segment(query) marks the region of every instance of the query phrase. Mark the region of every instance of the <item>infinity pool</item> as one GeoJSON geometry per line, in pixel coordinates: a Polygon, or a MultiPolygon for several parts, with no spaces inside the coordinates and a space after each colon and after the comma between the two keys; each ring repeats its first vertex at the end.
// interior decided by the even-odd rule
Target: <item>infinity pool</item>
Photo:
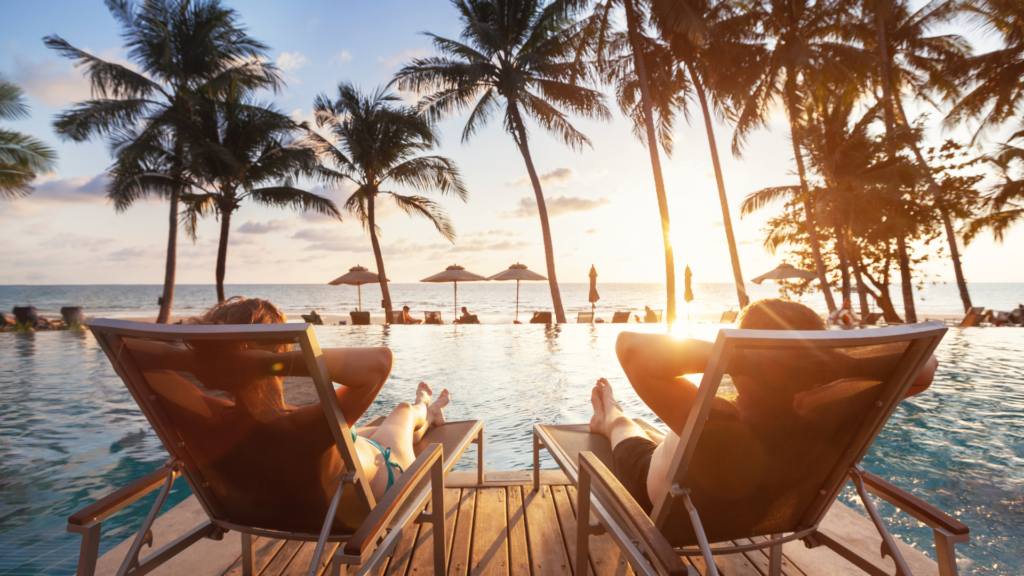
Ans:
{"type": "MultiPolygon", "coordinates": [[[[91,335],[83,332],[0,333],[0,574],[74,574],[80,539],[65,532],[66,517],[81,506],[161,465],[167,456],[91,335]]],[[[972,544],[960,547],[963,574],[1020,574],[1024,556],[1024,330],[1005,328],[950,329],[938,352],[941,364],[936,381],[927,393],[904,402],[865,460],[865,466],[963,520],[971,528],[972,544]]],[[[547,327],[534,325],[317,327],[322,346],[390,346],[396,353],[396,365],[391,379],[367,418],[386,413],[398,400],[409,400],[420,379],[453,393],[448,419],[480,418],[485,420],[487,470],[528,470],[532,464],[531,429],[534,423],[586,422],[589,418],[589,390],[597,376],[609,378],[627,412],[655,419],[632,392],[612,352],[618,331],[659,327],[605,325],[547,327]]],[[[102,552],[129,536],[152,504],[152,495],[105,522],[102,552]]],[[[933,556],[930,530],[884,506],[896,534],[933,556]]],[[[694,324],[689,329],[694,336],[713,340],[717,326],[694,324]]],[[[189,495],[183,482],[176,484],[172,505],[189,495]]],[[[466,454],[464,467],[472,467],[476,455],[466,454]]]]}

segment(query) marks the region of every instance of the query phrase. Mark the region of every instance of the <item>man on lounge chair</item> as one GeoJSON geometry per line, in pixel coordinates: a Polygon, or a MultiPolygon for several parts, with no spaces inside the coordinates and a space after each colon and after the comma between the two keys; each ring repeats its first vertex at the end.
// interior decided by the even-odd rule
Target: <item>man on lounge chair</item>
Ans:
{"type": "MultiPolygon", "coordinates": [[[[135,342],[133,351],[155,392],[168,398],[173,419],[190,422],[207,438],[208,453],[194,454],[196,458],[208,460],[224,474],[233,474],[232,458],[256,451],[275,463],[265,473],[282,475],[280,484],[300,494],[321,486],[322,475],[339,473],[342,465],[332,447],[334,441],[321,407],[316,404],[296,408],[284,402],[283,386],[285,377],[309,377],[301,351],[291,351],[291,344],[254,347],[193,342],[186,349],[157,343],[135,342]],[[191,373],[205,389],[223,392],[229,399],[206,394],[190,381],[178,375],[178,371],[191,373]]],[[[433,392],[425,382],[419,383],[413,403],[400,402],[379,426],[360,429],[352,439],[375,498],[379,500],[416,457],[413,448],[431,426],[444,425],[443,408],[449,403],[449,391],[443,390],[436,401],[431,402],[433,392]]],[[[343,413],[350,428],[366,412],[389,377],[394,361],[390,348],[324,348],[322,354],[332,381],[342,385],[335,390],[343,413]]],[[[285,315],[267,300],[234,297],[185,322],[194,325],[265,324],[286,322],[285,315]]],[[[235,494],[222,497],[254,498],[253,507],[262,494],[235,494]]],[[[244,478],[235,483],[245,485],[244,478]]]]}
{"type": "Polygon", "coordinates": [[[416,319],[411,316],[409,306],[404,306],[402,311],[404,323],[407,324],[419,324],[424,321],[421,319],[416,319]]]}
{"type": "MultiPolygon", "coordinates": [[[[590,432],[608,437],[613,450],[616,477],[648,515],[653,509],[652,497],[664,491],[671,462],[699,387],[683,375],[704,373],[712,351],[714,343],[695,339],[678,339],[672,336],[623,332],[617,340],[616,351],[621,366],[637,394],[671,430],[662,444],[653,442],[641,427],[623,413],[607,380],[602,377],[592,390],[591,400],[594,412],[590,425],[590,432]]],[[[729,437],[746,439],[759,438],[759,427],[778,425],[779,399],[791,406],[803,400],[813,402],[813,391],[806,391],[791,399],[766,398],[759,390],[756,380],[760,370],[751,367],[750,375],[738,373],[740,366],[735,366],[731,376],[738,395],[716,398],[712,410],[726,411],[736,417],[728,419],[735,429],[729,431],[729,437]]],[[[741,312],[737,324],[740,329],[778,330],[825,330],[822,319],[812,310],[798,303],[769,299],[752,303],[741,312]]],[[[918,394],[930,386],[938,363],[932,355],[906,396],[918,394]]]]}

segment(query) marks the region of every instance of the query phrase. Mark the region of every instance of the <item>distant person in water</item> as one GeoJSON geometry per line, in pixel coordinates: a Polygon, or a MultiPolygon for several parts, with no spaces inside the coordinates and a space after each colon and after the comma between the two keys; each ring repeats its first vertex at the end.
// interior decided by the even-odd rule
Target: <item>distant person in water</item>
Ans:
{"type": "Polygon", "coordinates": [[[402,312],[403,316],[403,320],[405,324],[419,324],[424,321],[420,319],[415,319],[411,316],[410,312],[410,308],[408,306],[404,306],[402,312]]]}
{"type": "MultiPolygon", "coordinates": [[[[621,367],[638,396],[671,430],[662,443],[655,443],[632,419],[627,417],[614,397],[611,385],[605,378],[599,379],[592,390],[591,400],[594,413],[590,425],[590,432],[608,437],[613,451],[616,476],[646,513],[652,513],[654,498],[666,489],[666,477],[688,416],[697,394],[698,386],[683,376],[704,373],[712,354],[713,342],[667,335],[624,332],[617,337],[616,350],[621,367]]],[[[824,322],[813,310],[797,303],[775,299],[753,302],[741,312],[736,325],[741,329],[774,330],[825,330],[824,322]]],[[[747,421],[769,420],[763,413],[777,409],[777,398],[766,397],[753,378],[733,374],[732,381],[738,393],[733,399],[722,398],[728,413],[737,415],[736,426],[744,426],[747,421]]],[[[906,396],[922,393],[931,385],[938,363],[932,355],[906,396]]],[[[717,410],[723,410],[716,397],[717,410]]]]}
{"type": "MultiPolygon", "coordinates": [[[[335,441],[319,402],[300,407],[287,405],[284,395],[285,377],[309,377],[302,351],[291,349],[293,344],[256,344],[245,342],[187,342],[185,348],[141,341],[132,344],[142,370],[174,420],[189,424],[185,428],[203,436],[193,456],[232,480],[232,486],[253,486],[252,495],[268,484],[280,484],[282,490],[304,494],[322,490],[323,483],[341,473],[343,465],[334,446],[335,441]],[[280,477],[254,479],[240,476],[243,467],[234,466],[234,460],[257,452],[272,462],[280,477]],[[206,392],[181,375],[190,373],[206,392]]],[[[400,402],[379,426],[363,428],[353,433],[355,448],[375,499],[379,500],[415,459],[414,446],[431,426],[444,425],[443,408],[449,403],[449,391],[443,390],[435,402],[430,386],[421,381],[412,403],[400,402]]],[[[373,403],[388,378],[394,362],[390,348],[324,348],[321,352],[331,380],[338,385],[335,392],[347,425],[351,428],[373,403]]],[[[192,325],[270,324],[286,322],[286,316],[268,300],[234,297],[185,322],[192,325]]],[[[257,506],[259,497],[244,493],[223,495],[228,498],[252,499],[251,505],[257,506]]],[[[295,385],[289,389],[296,393],[305,392],[295,385]]]]}

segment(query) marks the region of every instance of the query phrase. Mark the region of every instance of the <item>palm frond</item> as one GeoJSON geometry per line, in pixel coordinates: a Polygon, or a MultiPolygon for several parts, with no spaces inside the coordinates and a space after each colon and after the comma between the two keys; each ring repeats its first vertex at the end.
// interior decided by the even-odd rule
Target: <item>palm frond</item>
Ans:
{"type": "Polygon", "coordinates": [[[420,196],[405,196],[390,192],[390,196],[404,213],[423,217],[433,223],[438,232],[447,240],[453,243],[456,237],[456,233],[454,227],[439,204],[428,198],[420,196]]]}

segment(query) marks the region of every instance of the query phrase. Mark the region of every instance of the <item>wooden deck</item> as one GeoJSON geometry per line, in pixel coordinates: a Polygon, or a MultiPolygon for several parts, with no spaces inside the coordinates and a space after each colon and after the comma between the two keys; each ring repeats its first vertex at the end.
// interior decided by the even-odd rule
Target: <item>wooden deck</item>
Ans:
{"type": "MultiPolygon", "coordinates": [[[[584,574],[576,568],[576,491],[559,471],[542,472],[542,491],[534,493],[529,482],[507,478],[525,473],[488,473],[488,477],[502,479],[482,486],[475,485],[475,473],[451,473],[445,495],[449,576],[576,576],[584,574]]],[[[152,574],[187,574],[191,576],[241,576],[240,541],[237,533],[230,533],[220,542],[203,540],[157,569],[152,574]]],[[[257,576],[305,576],[316,544],[259,538],[254,540],[257,576]]],[[[374,576],[425,576],[433,574],[432,527],[427,524],[416,526],[398,543],[392,557],[374,576]]],[[[783,574],[790,576],[846,575],[863,573],[825,548],[807,550],[798,542],[784,546],[783,574]]],[[[877,554],[879,540],[870,521],[838,502],[824,523],[857,548],[877,554]]],[[[591,536],[591,557],[586,576],[630,576],[634,573],[609,535],[591,536]]],[[[154,550],[206,517],[192,497],[160,518],[154,527],[154,550]]],[[[719,572],[726,576],[765,576],[768,572],[767,550],[715,557],[719,572]]],[[[937,565],[920,552],[898,543],[914,574],[937,574],[937,565]]],[[[113,574],[124,557],[129,540],[102,556],[96,574],[113,574]]],[[[325,565],[337,545],[331,545],[321,559],[320,574],[329,574],[325,565]]],[[[703,574],[706,568],[701,557],[688,560],[703,574]]],[[[891,562],[879,562],[879,567],[893,573],[891,562]]]]}

